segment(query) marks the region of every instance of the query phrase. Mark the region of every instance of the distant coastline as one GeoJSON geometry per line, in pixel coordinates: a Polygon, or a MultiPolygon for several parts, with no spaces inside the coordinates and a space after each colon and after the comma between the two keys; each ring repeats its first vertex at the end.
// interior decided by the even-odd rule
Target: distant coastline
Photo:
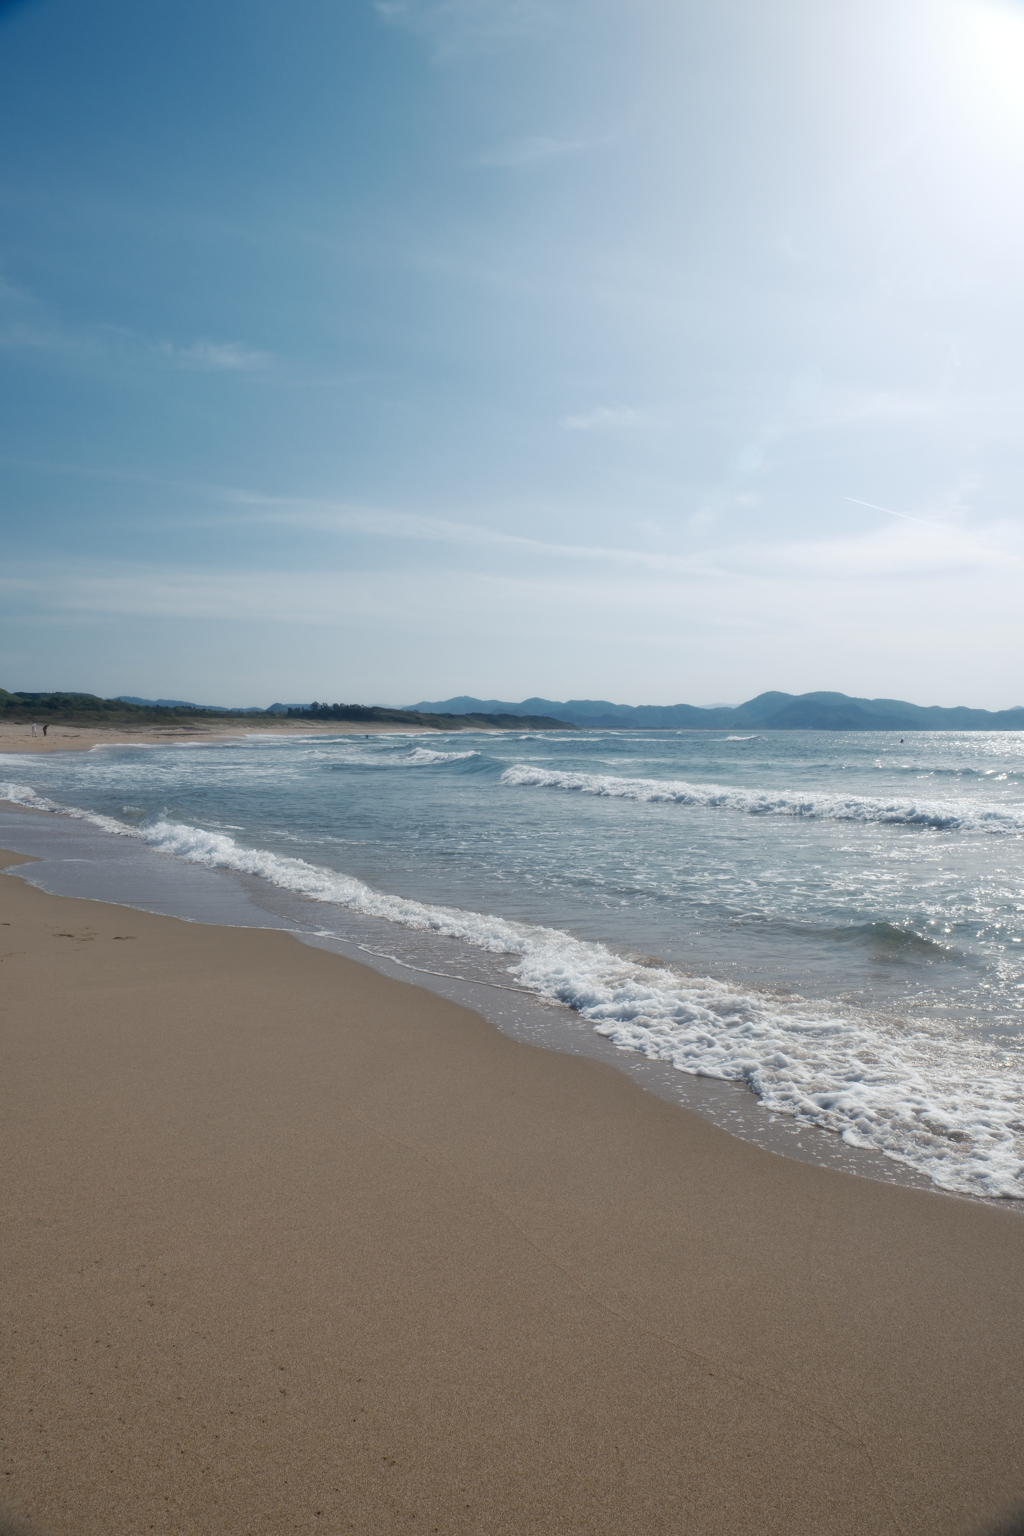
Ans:
{"type": "Polygon", "coordinates": [[[516,702],[462,696],[399,707],[346,703],[272,704],[266,708],[195,704],[181,700],[118,696],[107,699],[81,692],[9,692],[0,688],[0,722],[22,723],[34,721],[98,727],[120,726],[180,728],[196,722],[233,721],[262,725],[296,722],[443,731],[472,729],[511,730],[594,729],[875,731],[879,732],[962,731],[1024,731],[1024,705],[998,711],[964,707],[923,706],[900,700],[859,698],[833,692],[815,692],[797,695],[772,690],[738,705],[628,705],[589,699],[558,701],[535,697],[516,702]]]}
{"type": "Polygon", "coordinates": [[[249,724],[278,726],[285,722],[293,722],[395,729],[453,731],[468,729],[527,730],[574,729],[568,722],[518,710],[512,713],[477,711],[467,712],[425,711],[340,703],[318,703],[235,709],[222,706],[204,706],[176,700],[148,700],[122,695],[108,700],[91,694],[67,692],[9,692],[0,688],[0,723],[62,724],[99,728],[115,727],[179,729],[200,723],[244,721],[249,724]]]}
{"type": "Polygon", "coordinates": [[[460,696],[443,701],[419,703],[408,707],[421,711],[499,711],[507,715],[534,714],[548,715],[582,728],[822,730],[837,731],[1024,731],[1024,705],[997,712],[963,707],[920,706],[902,700],[856,698],[833,692],[813,692],[798,696],[771,690],[737,706],[652,705],[630,706],[599,700],[555,701],[534,696],[519,703],[460,696]]]}

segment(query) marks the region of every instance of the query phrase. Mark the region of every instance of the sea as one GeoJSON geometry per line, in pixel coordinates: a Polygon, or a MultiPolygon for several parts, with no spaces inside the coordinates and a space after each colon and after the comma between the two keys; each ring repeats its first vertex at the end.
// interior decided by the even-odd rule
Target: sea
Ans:
{"type": "Polygon", "coordinates": [[[1024,1201],[1024,733],[562,731],[275,736],[0,758],[0,799],[48,814],[47,826],[89,835],[89,853],[60,855],[83,866],[76,892],[156,906],[100,880],[103,850],[135,850],[161,869],[205,868],[242,889],[256,918],[443,990],[444,977],[494,1001],[497,1023],[560,1049],[586,1035],[623,1068],[657,1067],[659,1084],[706,1085],[722,1123],[741,1126],[740,1098],[813,1149],[830,1145],[921,1182],[955,1194],[1024,1201]]]}

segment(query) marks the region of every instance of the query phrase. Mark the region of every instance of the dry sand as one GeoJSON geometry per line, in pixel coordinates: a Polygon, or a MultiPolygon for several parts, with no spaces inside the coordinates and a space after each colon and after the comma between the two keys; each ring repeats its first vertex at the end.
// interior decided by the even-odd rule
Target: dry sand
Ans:
{"type": "Polygon", "coordinates": [[[71,1536],[432,1532],[500,1536],[558,1533],[961,1536],[1024,1496],[1024,1220],[1018,1212],[863,1180],[765,1153],[642,1091],[614,1068],[512,1042],[470,1011],[274,932],[208,928],[98,903],[53,898],[0,874],[3,1399],[0,1503],[12,1529],[71,1536]]]}
{"type": "Polygon", "coordinates": [[[375,722],[323,722],[258,716],[244,722],[227,724],[192,721],[167,726],[137,725],[52,724],[45,739],[40,732],[33,739],[30,724],[0,721],[0,753],[86,751],[97,745],[159,745],[183,742],[226,740],[260,734],[296,736],[305,734],[358,735],[389,733],[433,733],[432,728],[375,722]]]}

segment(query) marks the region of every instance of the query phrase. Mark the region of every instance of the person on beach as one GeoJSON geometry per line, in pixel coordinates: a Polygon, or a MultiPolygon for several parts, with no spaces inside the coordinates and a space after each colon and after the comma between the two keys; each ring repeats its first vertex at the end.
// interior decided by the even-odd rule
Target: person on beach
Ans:
{"type": "Polygon", "coordinates": [[[42,727],[42,734],[45,739],[48,729],[48,723],[44,723],[42,727]]]}
{"type": "Polygon", "coordinates": [[[37,729],[36,724],[34,721],[31,725],[31,735],[34,739],[37,734],[37,729]]]}

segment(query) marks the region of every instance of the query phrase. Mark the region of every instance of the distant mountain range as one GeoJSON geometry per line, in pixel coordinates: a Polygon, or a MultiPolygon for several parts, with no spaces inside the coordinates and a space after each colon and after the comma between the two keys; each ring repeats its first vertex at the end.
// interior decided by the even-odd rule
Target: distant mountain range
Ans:
{"type": "Polygon", "coordinates": [[[414,710],[435,713],[486,713],[546,715],[577,726],[598,728],[793,729],[851,731],[988,730],[1024,730],[1024,705],[997,712],[959,707],[921,706],[898,700],[853,698],[840,693],[814,692],[797,696],[772,690],[737,706],[628,706],[601,700],[556,701],[535,697],[516,703],[463,696],[405,706],[414,710]]]}

